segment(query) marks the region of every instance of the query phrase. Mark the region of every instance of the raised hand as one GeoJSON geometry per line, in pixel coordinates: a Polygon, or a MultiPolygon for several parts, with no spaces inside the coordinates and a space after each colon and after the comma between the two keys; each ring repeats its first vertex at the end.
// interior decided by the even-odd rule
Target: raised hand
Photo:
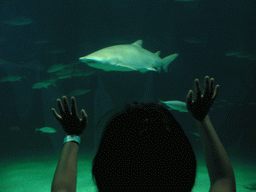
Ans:
{"type": "Polygon", "coordinates": [[[200,86],[199,81],[198,79],[195,79],[195,85],[196,93],[194,101],[192,101],[193,96],[193,92],[191,89],[188,93],[187,97],[186,106],[188,110],[196,120],[201,121],[203,121],[206,116],[207,116],[210,109],[210,108],[214,102],[218,95],[219,89],[220,86],[218,84],[215,88],[215,92],[214,89],[214,80],[212,77],[209,83],[209,76],[206,76],[205,78],[204,91],[203,96],[202,94],[200,86]]]}
{"type": "Polygon", "coordinates": [[[77,113],[75,98],[73,97],[71,97],[72,105],[72,114],[69,110],[68,102],[67,97],[63,96],[62,99],[63,97],[64,109],[63,107],[60,99],[57,100],[57,101],[61,115],[62,116],[58,115],[54,108],[52,108],[53,114],[63,127],[63,128],[68,135],[81,135],[86,126],[87,122],[87,115],[85,111],[83,110],[81,111],[82,115],[82,119],[80,119],[77,113]]]}

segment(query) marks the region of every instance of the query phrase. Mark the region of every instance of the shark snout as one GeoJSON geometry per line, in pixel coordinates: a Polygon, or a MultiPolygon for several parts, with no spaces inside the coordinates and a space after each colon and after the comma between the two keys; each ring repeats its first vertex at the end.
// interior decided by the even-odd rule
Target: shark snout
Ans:
{"type": "Polygon", "coordinates": [[[86,57],[80,57],[79,60],[80,61],[84,62],[86,59],[86,57]]]}
{"type": "Polygon", "coordinates": [[[80,57],[79,60],[80,61],[84,63],[88,63],[86,64],[91,63],[98,63],[99,61],[98,60],[93,58],[89,58],[86,56],[84,57],[80,57]]]}

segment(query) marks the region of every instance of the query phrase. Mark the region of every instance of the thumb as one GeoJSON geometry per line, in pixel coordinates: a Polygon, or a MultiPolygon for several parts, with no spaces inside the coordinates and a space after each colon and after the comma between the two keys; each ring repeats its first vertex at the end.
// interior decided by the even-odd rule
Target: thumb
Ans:
{"type": "Polygon", "coordinates": [[[60,122],[61,120],[61,116],[58,115],[54,108],[50,109],[52,110],[53,114],[58,121],[60,122]]]}

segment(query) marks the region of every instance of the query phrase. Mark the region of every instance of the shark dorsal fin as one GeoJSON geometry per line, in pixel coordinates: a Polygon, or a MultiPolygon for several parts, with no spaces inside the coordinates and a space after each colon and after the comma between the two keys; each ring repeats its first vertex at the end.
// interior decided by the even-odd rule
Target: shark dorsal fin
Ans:
{"type": "Polygon", "coordinates": [[[157,51],[155,54],[159,56],[161,52],[162,51],[157,51]]]}
{"type": "Polygon", "coordinates": [[[142,47],[143,41],[141,40],[139,40],[131,44],[137,46],[142,47]]]}

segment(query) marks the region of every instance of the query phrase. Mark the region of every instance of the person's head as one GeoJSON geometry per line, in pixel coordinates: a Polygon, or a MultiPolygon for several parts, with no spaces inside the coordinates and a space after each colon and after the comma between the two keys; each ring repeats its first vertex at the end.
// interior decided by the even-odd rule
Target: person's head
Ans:
{"type": "Polygon", "coordinates": [[[96,154],[92,163],[92,173],[93,179],[99,191],[109,188],[169,188],[184,189],[184,191],[191,191],[195,183],[196,169],[196,159],[191,145],[181,126],[175,119],[168,109],[156,103],[140,103],[134,102],[127,105],[120,111],[110,118],[105,127],[101,136],[101,140],[96,154]]]}

